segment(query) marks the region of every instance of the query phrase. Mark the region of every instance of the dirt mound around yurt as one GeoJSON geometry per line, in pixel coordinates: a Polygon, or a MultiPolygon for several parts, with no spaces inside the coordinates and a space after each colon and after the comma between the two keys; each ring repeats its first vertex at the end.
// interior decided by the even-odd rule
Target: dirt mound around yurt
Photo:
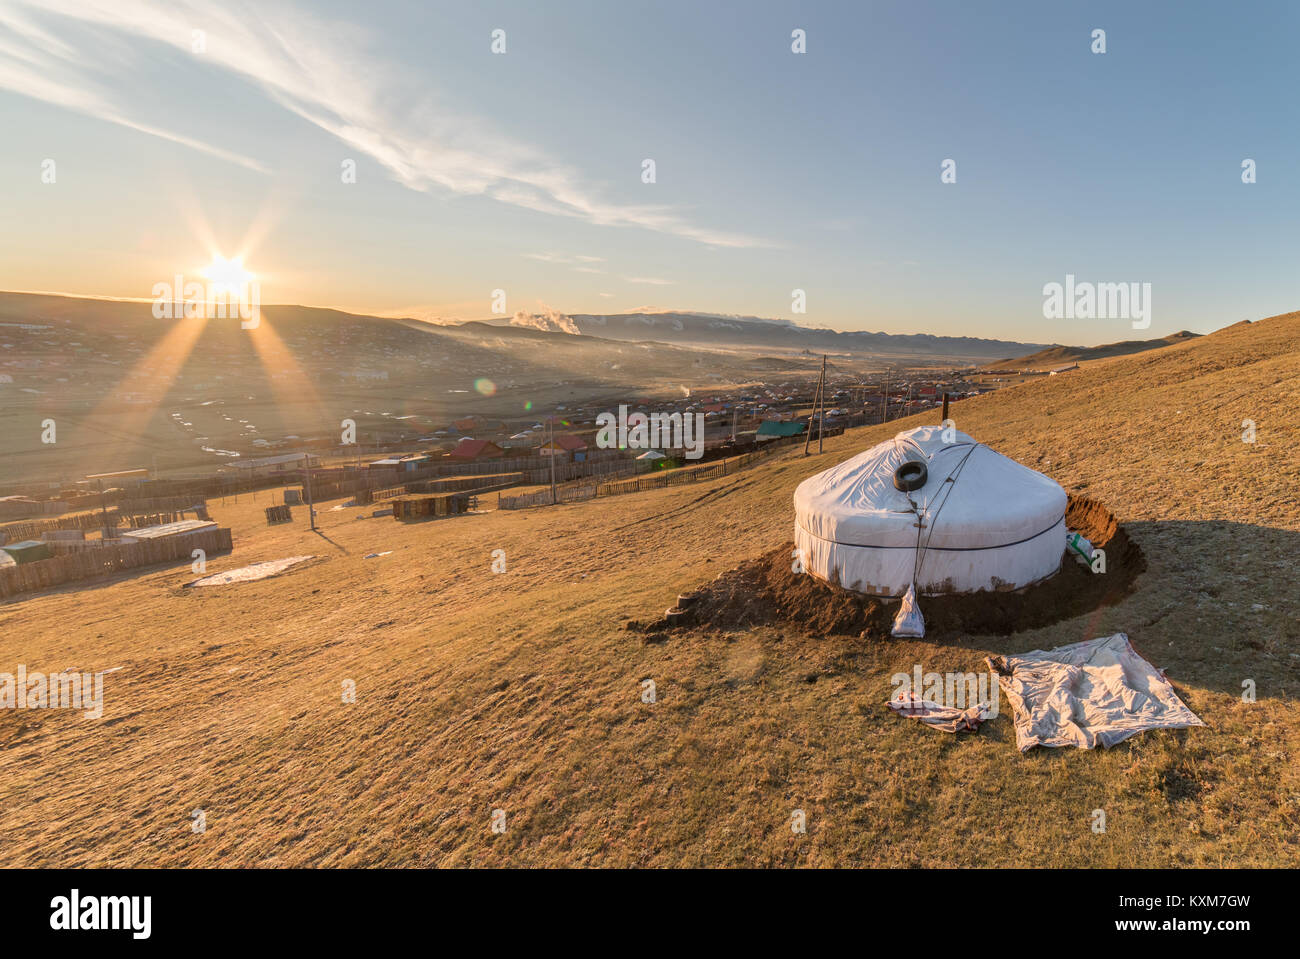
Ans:
{"type": "MultiPolygon", "coordinates": [[[[1006,635],[1021,630],[1046,626],[1115,603],[1132,591],[1137,577],[1146,567],[1143,555],[1109,510],[1095,500],[1070,495],[1065,524],[1106,552],[1106,572],[1098,574],[1066,556],[1059,573],[1042,583],[1011,592],[988,591],[922,597],[920,604],[925,618],[928,638],[966,634],[1006,635]]],[[[841,588],[810,575],[793,572],[793,542],[724,573],[701,591],[690,609],[690,624],[731,630],[785,621],[817,634],[861,635],[865,638],[888,639],[898,604],[841,588]]]]}

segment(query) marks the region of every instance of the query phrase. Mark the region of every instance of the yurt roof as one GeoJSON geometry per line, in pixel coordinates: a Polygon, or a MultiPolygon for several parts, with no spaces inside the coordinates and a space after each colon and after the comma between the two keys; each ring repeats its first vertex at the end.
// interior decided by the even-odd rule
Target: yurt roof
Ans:
{"type": "Polygon", "coordinates": [[[1068,498],[1060,485],[1046,476],[1000,454],[958,430],[949,432],[945,443],[943,428],[935,426],[910,429],[802,482],[794,493],[796,523],[817,537],[840,545],[889,548],[917,546],[918,534],[916,508],[926,515],[925,537],[930,549],[980,549],[1009,545],[1040,534],[1062,522],[1068,498]],[[909,494],[897,489],[893,481],[895,470],[906,460],[922,460],[927,466],[926,484],[909,494]]]}

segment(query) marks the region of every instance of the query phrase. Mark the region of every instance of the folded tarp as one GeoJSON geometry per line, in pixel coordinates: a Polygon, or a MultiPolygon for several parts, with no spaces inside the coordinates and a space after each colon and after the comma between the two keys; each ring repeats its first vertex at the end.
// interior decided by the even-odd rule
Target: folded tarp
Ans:
{"type": "Polygon", "coordinates": [[[975,730],[989,717],[990,707],[989,703],[981,703],[966,709],[946,706],[931,700],[921,699],[913,693],[909,693],[888,701],[887,706],[898,715],[917,720],[942,731],[953,733],[964,730],[975,730]]]}
{"type": "Polygon", "coordinates": [[[1044,651],[988,659],[989,668],[999,674],[999,687],[1013,706],[1017,746],[1022,752],[1036,746],[1110,747],[1138,733],[1153,729],[1206,725],[1183,704],[1164,675],[1136,652],[1125,633],[1116,634],[1044,651]]]}

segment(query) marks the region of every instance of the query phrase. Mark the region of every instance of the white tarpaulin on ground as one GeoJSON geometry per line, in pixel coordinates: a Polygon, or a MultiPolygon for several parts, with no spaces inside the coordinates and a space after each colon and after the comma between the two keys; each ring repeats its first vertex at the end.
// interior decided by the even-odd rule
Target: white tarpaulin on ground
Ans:
{"type": "Polygon", "coordinates": [[[295,556],[282,559],[257,563],[223,572],[212,574],[185,584],[188,587],[203,587],[256,581],[276,575],[295,565],[316,558],[308,554],[307,556],[295,556]]]}
{"type": "Polygon", "coordinates": [[[1017,746],[1022,752],[1036,746],[1109,747],[1137,733],[1155,729],[1206,725],[1181,702],[1167,678],[1135,651],[1125,633],[1116,634],[1044,651],[988,659],[989,667],[999,674],[999,687],[1013,706],[1017,746]]]}
{"type": "Polygon", "coordinates": [[[914,582],[919,594],[1021,588],[1058,573],[1064,554],[1067,495],[1057,482],[953,430],[947,433],[939,426],[911,429],[801,483],[795,491],[795,543],[809,572],[850,589],[874,595],[902,596],[914,582]],[[908,461],[926,464],[926,482],[909,493],[895,487],[895,470],[908,461]]]}

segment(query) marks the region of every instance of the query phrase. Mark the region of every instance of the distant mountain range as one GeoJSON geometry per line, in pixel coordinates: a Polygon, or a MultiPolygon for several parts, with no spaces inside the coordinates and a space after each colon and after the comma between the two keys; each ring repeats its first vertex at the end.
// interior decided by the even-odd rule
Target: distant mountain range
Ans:
{"type": "Polygon", "coordinates": [[[887,355],[983,358],[993,359],[1050,348],[1056,344],[1029,343],[972,337],[938,336],[924,333],[900,334],[861,331],[849,332],[804,327],[787,320],[688,312],[643,312],[605,315],[583,314],[550,314],[516,314],[510,325],[624,341],[656,341],[670,344],[732,348],[807,349],[811,351],[858,352],[887,355]]]}
{"type": "MultiPolygon", "coordinates": [[[[639,312],[616,314],[519,313],[486,321],[458,321],[367,316],[302,306],[267,306],[280,321],[389,324],[414,328],[436,335],[513,340],[561,345],[570,337],[591,338],[620,343],[657,342],[688,350],[743,350],[749,352],[857,353],[900,358],[954,358],[989,364],[991,368],[1016,369],[1133,353],[1190,339],[1198,335],[1184,331],[1161,339],[1128,341],[1091,348],[971,337],[836,330],[805,327],[789,320],[693,312],[639,312]]],[[[1,293],[0,319],[26,320],[33,316],[113,316],[119,333],[154,326],[147,303],[45,295],[1,293]]]]}

